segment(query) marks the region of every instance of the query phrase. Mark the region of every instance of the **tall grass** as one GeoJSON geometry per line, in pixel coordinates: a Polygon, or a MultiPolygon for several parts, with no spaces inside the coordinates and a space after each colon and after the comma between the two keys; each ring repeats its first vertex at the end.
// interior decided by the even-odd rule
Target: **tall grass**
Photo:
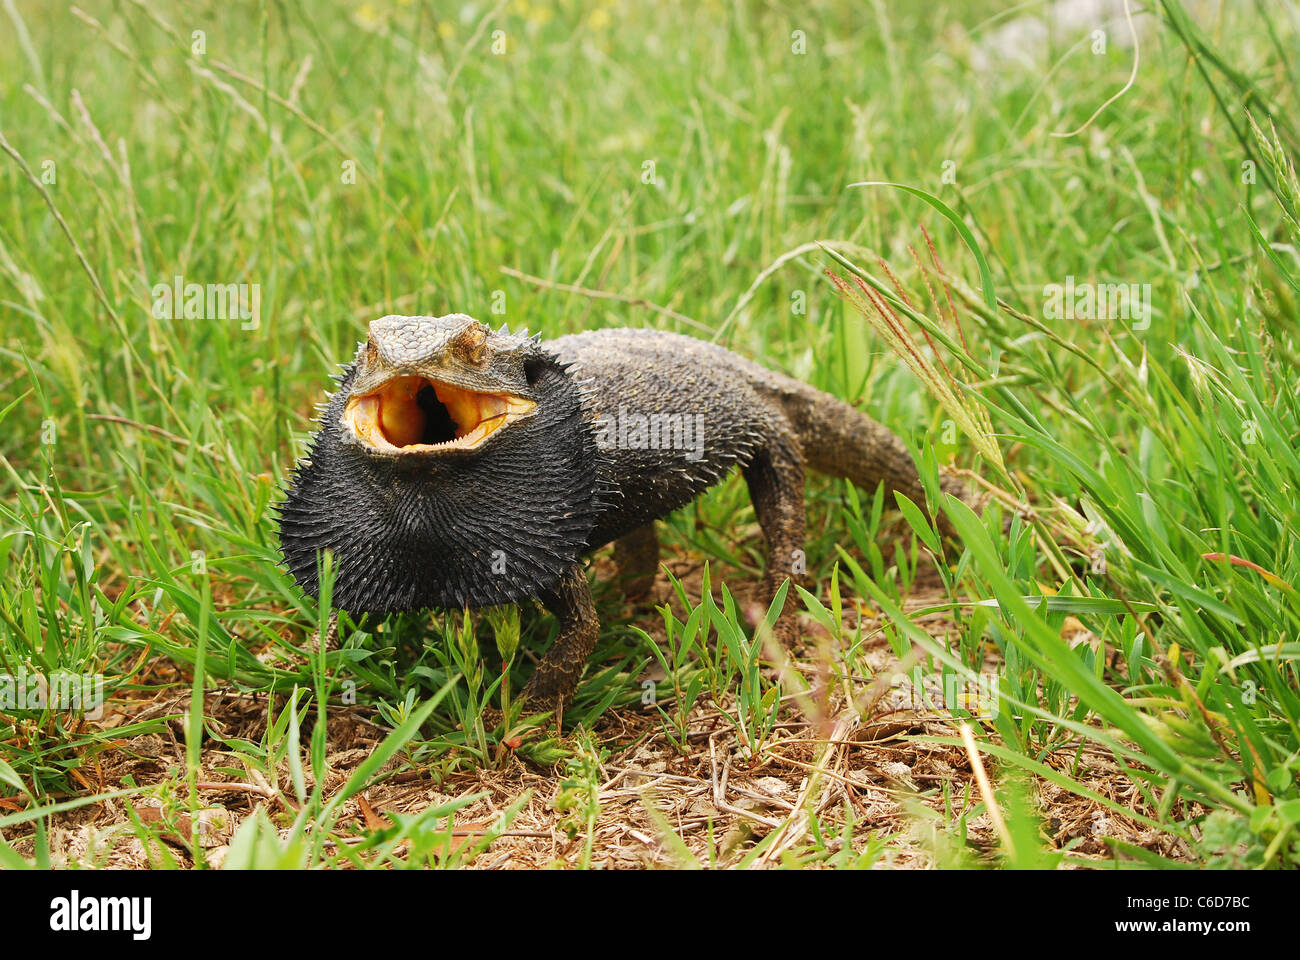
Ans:
{"type": "MultiPolygon", "coordinates": [[[[986,384],[996,380],[985,358],[1004,349],[1018,373],[1043,387],[994,389],[962,381],[904,330],[901,317],[879,292],[888,285],[842,258],[858,283],[836,278],[838,288],[926,382],[982,452],[992,437],[968,411],[972,397],[982,404],[1004,443],[1023,443],[1062,480],[1049,501],[1024,505],[1037,522],[1024,532],[1018,518],[1003,537],[996,508],[984,524],[956,497],[935,497],[963,546],[960,581],[949,583],[955,602],[990,597],[997,612],[983,627],[1007,663],[1001,691],[1006,700],[985,748],[1003,761],[1047,777],[1046,757],[1088,741],[1104,747],[1130,773],[1146,802],[1141,813],[1206,856],[1256,867],[1299,863],[1300,678],[1295,665],[1300,649],[1300,553],[1294,533],[1300,520],[1299,369],[1293,361],[1296,317],[1273,306],[1295,289],[1300,270],[1276,251],[1294,252],[1299,239],[1296,170],[1274,127],[1267,133],[1250,120],[1287,243],[1268,243],[1249,220],[1265,265],[1246,291],[1222,291],[1211,272],[1184,292],[1190,319],[1187,339],[1164,358],[1127,356],[1116,346],[1107,399],[1144,424],[1131,442],[1116,440],[1104,409],[1069,391],[1054,394],[1075,429],[1066,443],[1054,417],[1036,414],[1062,354],[1087,355],[1086,348],[1005,304],[1000,319],[967,287],[958,292],[981,323],[983,350],[966,350],[950,335],[945,343],[963,366],[986,384]],[[1055,589],[1079,598],[1054,607],[1078,614],[1098,641],[1069,647],[1039,579],[1058,557],[1067,561],[1055,589]],[[1017,349],[1014,323],[1044,334],[1033,350],[1017,349]],[[1016,563],[1030,541],[1041,562],[1016,563]]],[[[857,586],[878,601],[911,640],[954,670],[973,676],[976,665],[914,627],[898,605],[846,554],[857,586]]],[[[942,323],[908,310],[922,334],[942,323]]],[[[919,513],[910,514],[920,536],[935,543],[919,513]]],[[[984,466],[1015,483],[992,456],[984,466]]],[[[1085,796],[1090,792],[1067,778],[1052,778],[1085,796]]],[[[1204,267],[1200,252],[1189,242],[1189,255],[1204,267]]]]}

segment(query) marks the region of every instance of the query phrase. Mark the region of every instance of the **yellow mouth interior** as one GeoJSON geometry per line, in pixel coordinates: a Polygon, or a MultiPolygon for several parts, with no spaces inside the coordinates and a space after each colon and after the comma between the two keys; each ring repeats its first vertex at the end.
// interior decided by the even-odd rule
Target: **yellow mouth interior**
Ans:
{"type": "Polygon", "coordinates": [[[350,398],[343,418],[363,442],[375,449],[390,452],[426,452],[476,448],[494,432],[533,411],[535,402],[508,394],[477,392],[418,376],[392,378],[373,393],[350,398]]]}

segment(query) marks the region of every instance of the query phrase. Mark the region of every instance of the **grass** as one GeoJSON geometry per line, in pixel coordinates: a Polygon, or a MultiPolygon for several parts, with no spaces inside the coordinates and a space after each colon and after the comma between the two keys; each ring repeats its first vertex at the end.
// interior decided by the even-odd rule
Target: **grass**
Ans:
{"type": "Polygon", "coordinates": [[[1135,86],[1069,138],[1129,78],[1133,54],[1122,18],[1095,35],[1060,34],[1020,50],[1037,68],[996,53],[1006,23],[1042,8],[970,3],[939,11],[901,4],[396,3],[150,4],[125,1],[0,6],[0,324],[0,672],[104,678],[104,717],[46,707],[0,711],[0,862],[7,866],[419,866],[653,863],[712,866],[1295,866],[1300,860],[1300,550],[1299,223],[1295,5],[1152,3],[1137,19],[1142,53],[1135,86]],[[316,649],[321,614],[279,568],[269,512],[332,374],[375,315],[455,311],[553,335],[603,325],[654,325],[715,339],[854,402],[916,450],[932,494],[923,505],[817,478],[809,484],[808,589],[786,595],[806,613],[806,648],[790,657],[744,627],[737,612],[762,570],[762,541],[738,477],[667,520],[658,611],[633,612],[600,583],[601,641],[561,732],[521,717],[516,695],[555,625],[534,610],[343,623],[339,649],[316,649]],[[155,290],[179,277],[198,284],[257,284],[260,309],[168,319],[155,290]],[[943,685],[996,680],[995,717],[964,699],[890,707],[889,674],[915,670],[943,685]],[[1136,284],[1138,316],[1064,315],[1050,285],[1136,284]],[[981,516],[938,494],[937,467],[950,462],[984,479],[992,502],[981,516]],[[937,517],[957,531],[956,549],[938,548],[937,517]]]}

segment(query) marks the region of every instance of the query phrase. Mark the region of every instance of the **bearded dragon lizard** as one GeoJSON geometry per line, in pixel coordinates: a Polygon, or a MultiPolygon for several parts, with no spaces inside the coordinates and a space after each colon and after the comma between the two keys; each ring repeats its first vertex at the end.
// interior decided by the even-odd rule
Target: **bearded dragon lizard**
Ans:
{"type": "MultiPolygon", "coordinates": [[[[805,539],[804,480],[808,467],[874,491],[878,483],[923,504],[924,494],[914,461],[897,436],[853,407],[809,385],[758,365],[716,344],[653,329],[602,329],[550,339],[493,330],[463,313],[439,317],[385,316],[370,323],[368,336],[342,374],[279,510],[281,550],[289,571],[307,593],[317,596],[319,550],[334,552],[333,605],[350,613],[476,608],[538,600],[559,619],[561,631],[524,688],[530,707],[560,710],[576,689],[600,627],[582,559],[611,541],[625,591],[633,598],[651,587],[659,562],[654,522],[690,502],[739,467],[768,547],[763,597],[769,601],[794,569],[805,539]]],[[[775,630],[787,644],[796,638],[789,602],[775,630]]],[[[943,490],[966,497],[955,478],[943,477],[943,490]]]]}

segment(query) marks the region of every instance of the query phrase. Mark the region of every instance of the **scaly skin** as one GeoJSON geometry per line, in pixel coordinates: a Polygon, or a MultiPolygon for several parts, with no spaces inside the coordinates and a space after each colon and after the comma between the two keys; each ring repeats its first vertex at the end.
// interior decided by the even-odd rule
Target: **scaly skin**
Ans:
{"type": "MultiPolygon", "coordinates": [[[[880,483],[921,503],[925,497],[911,455],[892,432],[831,395],[760,366],[716,345],[657,330],[607,329],[547,341],[491,330],[463,314],[437,318],[385,317],[372,323],[368,340],[345,371],[280,510],[281,549],[292,575],[315,596],[317,551],[328,547],[337,559],[334,604],[353,613],[483,606],[537,598],[561,621],[561,633],[524,689],[531,706],[559,709],[573,695],[598,635],[598,623],[581,558],[612,541],[624,591],[635,598],[651,588],[659,559],[653,522],[690,502],[737,467],[742,470],[769,551],[764,590],[767,601],[793,572],[804,541],[804,469],[841,476],[870,491],[880,483]]],[[[787,603],[776,632],[787,644],[796,638],[793,604],[787,603]]],[[[958,482],[945,477],[944,490],[965,497],[958,482]]]]}

